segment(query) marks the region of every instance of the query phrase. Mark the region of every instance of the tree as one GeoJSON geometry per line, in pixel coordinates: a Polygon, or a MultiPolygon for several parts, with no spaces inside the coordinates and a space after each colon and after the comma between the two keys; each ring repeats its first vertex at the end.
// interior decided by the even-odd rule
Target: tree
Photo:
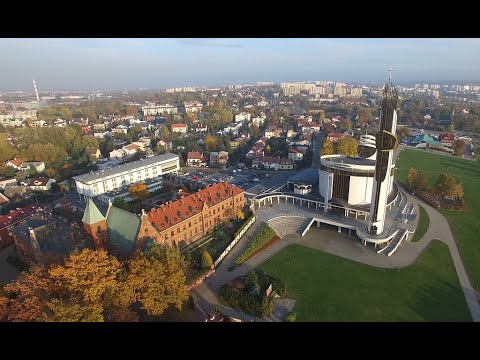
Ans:
{"type": "Polygon", "coordinates": [[[413,183],[413,188],[417,190],[423,190],[427,189],[428,185],[428,180],[427,176],[425,172],[419,171],[421,172],[418,172],[413,183]]]}
{"type": "Polygon", "coordinates": [[[451,195],[452,192],[456,183],[454,178],[452,175],[448,174],[440,174],[438,177],[434,186],[434,192],[439,196],[443,197],[451,195]]]}
{"type": "Polygon", "coordinates": [[[147,199],[149,195],[148,193],[148,189],[147,185],[141,182],[136,182],[138,183],[131,184],[128,190],[130,197],[137,199],[141,202],[142,201],[147,199]]]}
{"type": "Polygon", "coordinates": [[[213,264],[213,260],[209,252],[205,249],[203,249],[201,253],[201,267],[204,269],[211,268],[213,264]]]}
{"type": "Polygon", "coordinates": [[[48,177],[53,178],[55,178],[58,174],[56,170],[52,168],[47,168],[45,171],[45,173],[48,177]]]}
{"type": "Polygon", "coordinates": [[[138,252],[133,259],[128,261],[128,274],[126,278],[126,285],[127,293],[132,295],[133,301],[138,302],[145,311],[150,315],[158,316],[162,314],[168,306],[175,305],[177,309],[181,310],[183,304],[188,298],[188,293],[185,287],[186,278],[185,273],[186,264],[179,250],[172,248],[155,244],[151,244],[147,252],[138,252]]]}
{"type": "Polygon", "coordinates": [[[320,153],[321,156],[326,155],[330,155],[334,154],[334,144],[332,141],[328,141],[328,140],[324,142],[321,150],[320,153]]]}
{"type": "Polygon", "coordinates": [[[259,295],[260,293],[260,285],[259,280],[257,274],[254,270],[252,270],[247,273],[245,280],[245,284],[248,292],[253,295],[259,295]]]}
{"type": "Polygon", "coordinates": [[[296,313],[292,311],[293,312],[288,313],[285,319],[288,322],[295,322],[296,320],[296,313]]]}
{"type": "Polygon", "coordinates": [[[128,211],[132,210],[131,209],[131,207],[127,201],[126,201],[122,198],[115,198],[113,202],[113,206],[128,211]]]}
{"type": "Polygon", "coordinates": [[[260,131],[258,125],[254,124],[252,124],[251,127],[251,136],[256,139],[260,134],[260,131]]]}
{"type": "Polygon", "coordinates": [[[358,151],[358,141],[354,138],[350,136],[346,136],[344,137],[338,141],[337,146],[337,153],[345,155],[350,157],[354,157],[357,155],[358,151]]]}
{"type": "Polygon", "coordinates": [[[352,121],[349,119],[345,119],[342,123],[341,121],[340,128],[343,130],[347,130],[352,128],[352,121]]]}
{"type": "Polygon", "coordinates": [[[267,297],[265,296],[262,301],[261,308],[260,307],[262,317],[267,317],[272,315],[274,307],[273,297],[267,297]]]}
{"type": "Polygon", "coordinates": [[[446,131],[450,133],[452,133],[454,131],[454,127],[453,124],[451,124],[447,126],[446,131]]]}
{"type": "Polygon", "coordinates": [[[266,146],[266,147],[265,151],[266,149],[266,154],[270,154],[271,152],[271,147],[268,143],[266,146]]]}
{"type": "Polygon", "coordinates": [[[33,176],[37,174],[37,170],[35,166],[33,165],[34,164],[30,165],[29,171],[29,175],[33,176]]]}
{"type": "Polygon", "coordinates": [[[456,198],[459,203],[462,198],[463,200],[464,193],[463,184],[461,183],[455,183],[450,194],[452,197],[456,198]]]}
{"type": "Polygon", "coordinates": [[[415,179],[417,176],[417,172],[414,168],[410,168],[408,172],[407,179],[407,181],[410,187],[410,190],[412,190],[415,180],[415,179]]]}
{"type": "Polygon", "coordinates": [[[465,149],[466,145],[465,141],[461,139],[458,140],[454,142],[456,143],[453,144],[454,154],[456,156],[461,156],[465,153],[465,149]]]}
{"type": "Polygon", "coordinates": [[[11,177],[15,176],[15,168],[11,166],[5,166],[3,173],[6,177],[11,177]]]}
{"type": "Polygon", "coordinates": [[[237,219],[243,220],[245,217],[245,216],[242,210],[238,209],[240,210],[237,210],[236,215],[237,219]]]}
{"type": "Polygon", "coordinates": [[[216,151],[217,149],[217,138],[211,135],[207,135],[204,140],[205,144],[205,149],[208,151],[216,151]]]}
{"type": "Polygon", "coordinates": [[[409,128],[403,127],[401,129],[397,130],[397,134],[400,139],[403,139],[408,137],[411,136],[411,130],[409,128]]]}
{"type": "Polygon", "coordinates": [[[13,158],[16,153],[16,150],[7,143],[8,142],[4,140],[3,134],[1,137],[0,135],[0,161],[7,161],[13,158]]]}

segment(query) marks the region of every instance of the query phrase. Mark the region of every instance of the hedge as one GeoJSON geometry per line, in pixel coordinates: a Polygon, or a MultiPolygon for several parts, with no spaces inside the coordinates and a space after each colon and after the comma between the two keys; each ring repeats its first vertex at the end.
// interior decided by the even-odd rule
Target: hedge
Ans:
{"type": "Polygon", "coordinates": [[[248,245],[242,254],[235,260],[234,264],[237,266],[241,264],[249,258],[249,256],[269,242],[276,234],[273,229],[272,229],[265,223],[256,234],[252,241],[248,245]]]}
{"type": "Polygon", "coordinates": [[[253,213],[250,217],[249,216],[245,222],[244,220],[244,222],[234,234],[234,240],[246,226],[251,220],[254,216],[253,213]]]}

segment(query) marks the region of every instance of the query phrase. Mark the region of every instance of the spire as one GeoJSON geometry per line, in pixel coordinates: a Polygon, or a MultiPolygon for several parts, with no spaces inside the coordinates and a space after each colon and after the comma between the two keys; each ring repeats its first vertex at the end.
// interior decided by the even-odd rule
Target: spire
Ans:
{"type": "Polygon", "coordinates": [[[82,222],[90,225],[97,223],[101,221],[105,221],[105,218],[94,203],[91,198],[88,198],[87,204],[82,220],[82,222]]]}

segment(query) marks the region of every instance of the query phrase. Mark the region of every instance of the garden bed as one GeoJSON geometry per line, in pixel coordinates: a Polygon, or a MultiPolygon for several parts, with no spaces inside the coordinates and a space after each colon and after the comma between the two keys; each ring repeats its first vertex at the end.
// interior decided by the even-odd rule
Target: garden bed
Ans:
{"type": "Polygon", "coordinates": [[[256,255],[263,251],[277,242],[282,239],[277,235],[275,235],[269,242],[253,253],[245,260],[245,262],[252,258],[256,255]]]}

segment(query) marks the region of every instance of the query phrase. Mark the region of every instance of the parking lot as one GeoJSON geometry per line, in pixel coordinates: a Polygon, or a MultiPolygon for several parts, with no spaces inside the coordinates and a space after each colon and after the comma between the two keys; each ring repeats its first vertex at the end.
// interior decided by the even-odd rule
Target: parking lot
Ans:
{"type": "Polygon", "coordinates": [[[244,173],[240,171],[224,173],[214,172],[204,172],[204,169],[186,171],[180,171],[178,176],[173,175],[172,178],[175,182],[189,185],[192,190],[203,189],[210,185],[225,181],[235,186],[246,190],[260,183],[266,178],[266,174],[262,174],[244,173]]]}

